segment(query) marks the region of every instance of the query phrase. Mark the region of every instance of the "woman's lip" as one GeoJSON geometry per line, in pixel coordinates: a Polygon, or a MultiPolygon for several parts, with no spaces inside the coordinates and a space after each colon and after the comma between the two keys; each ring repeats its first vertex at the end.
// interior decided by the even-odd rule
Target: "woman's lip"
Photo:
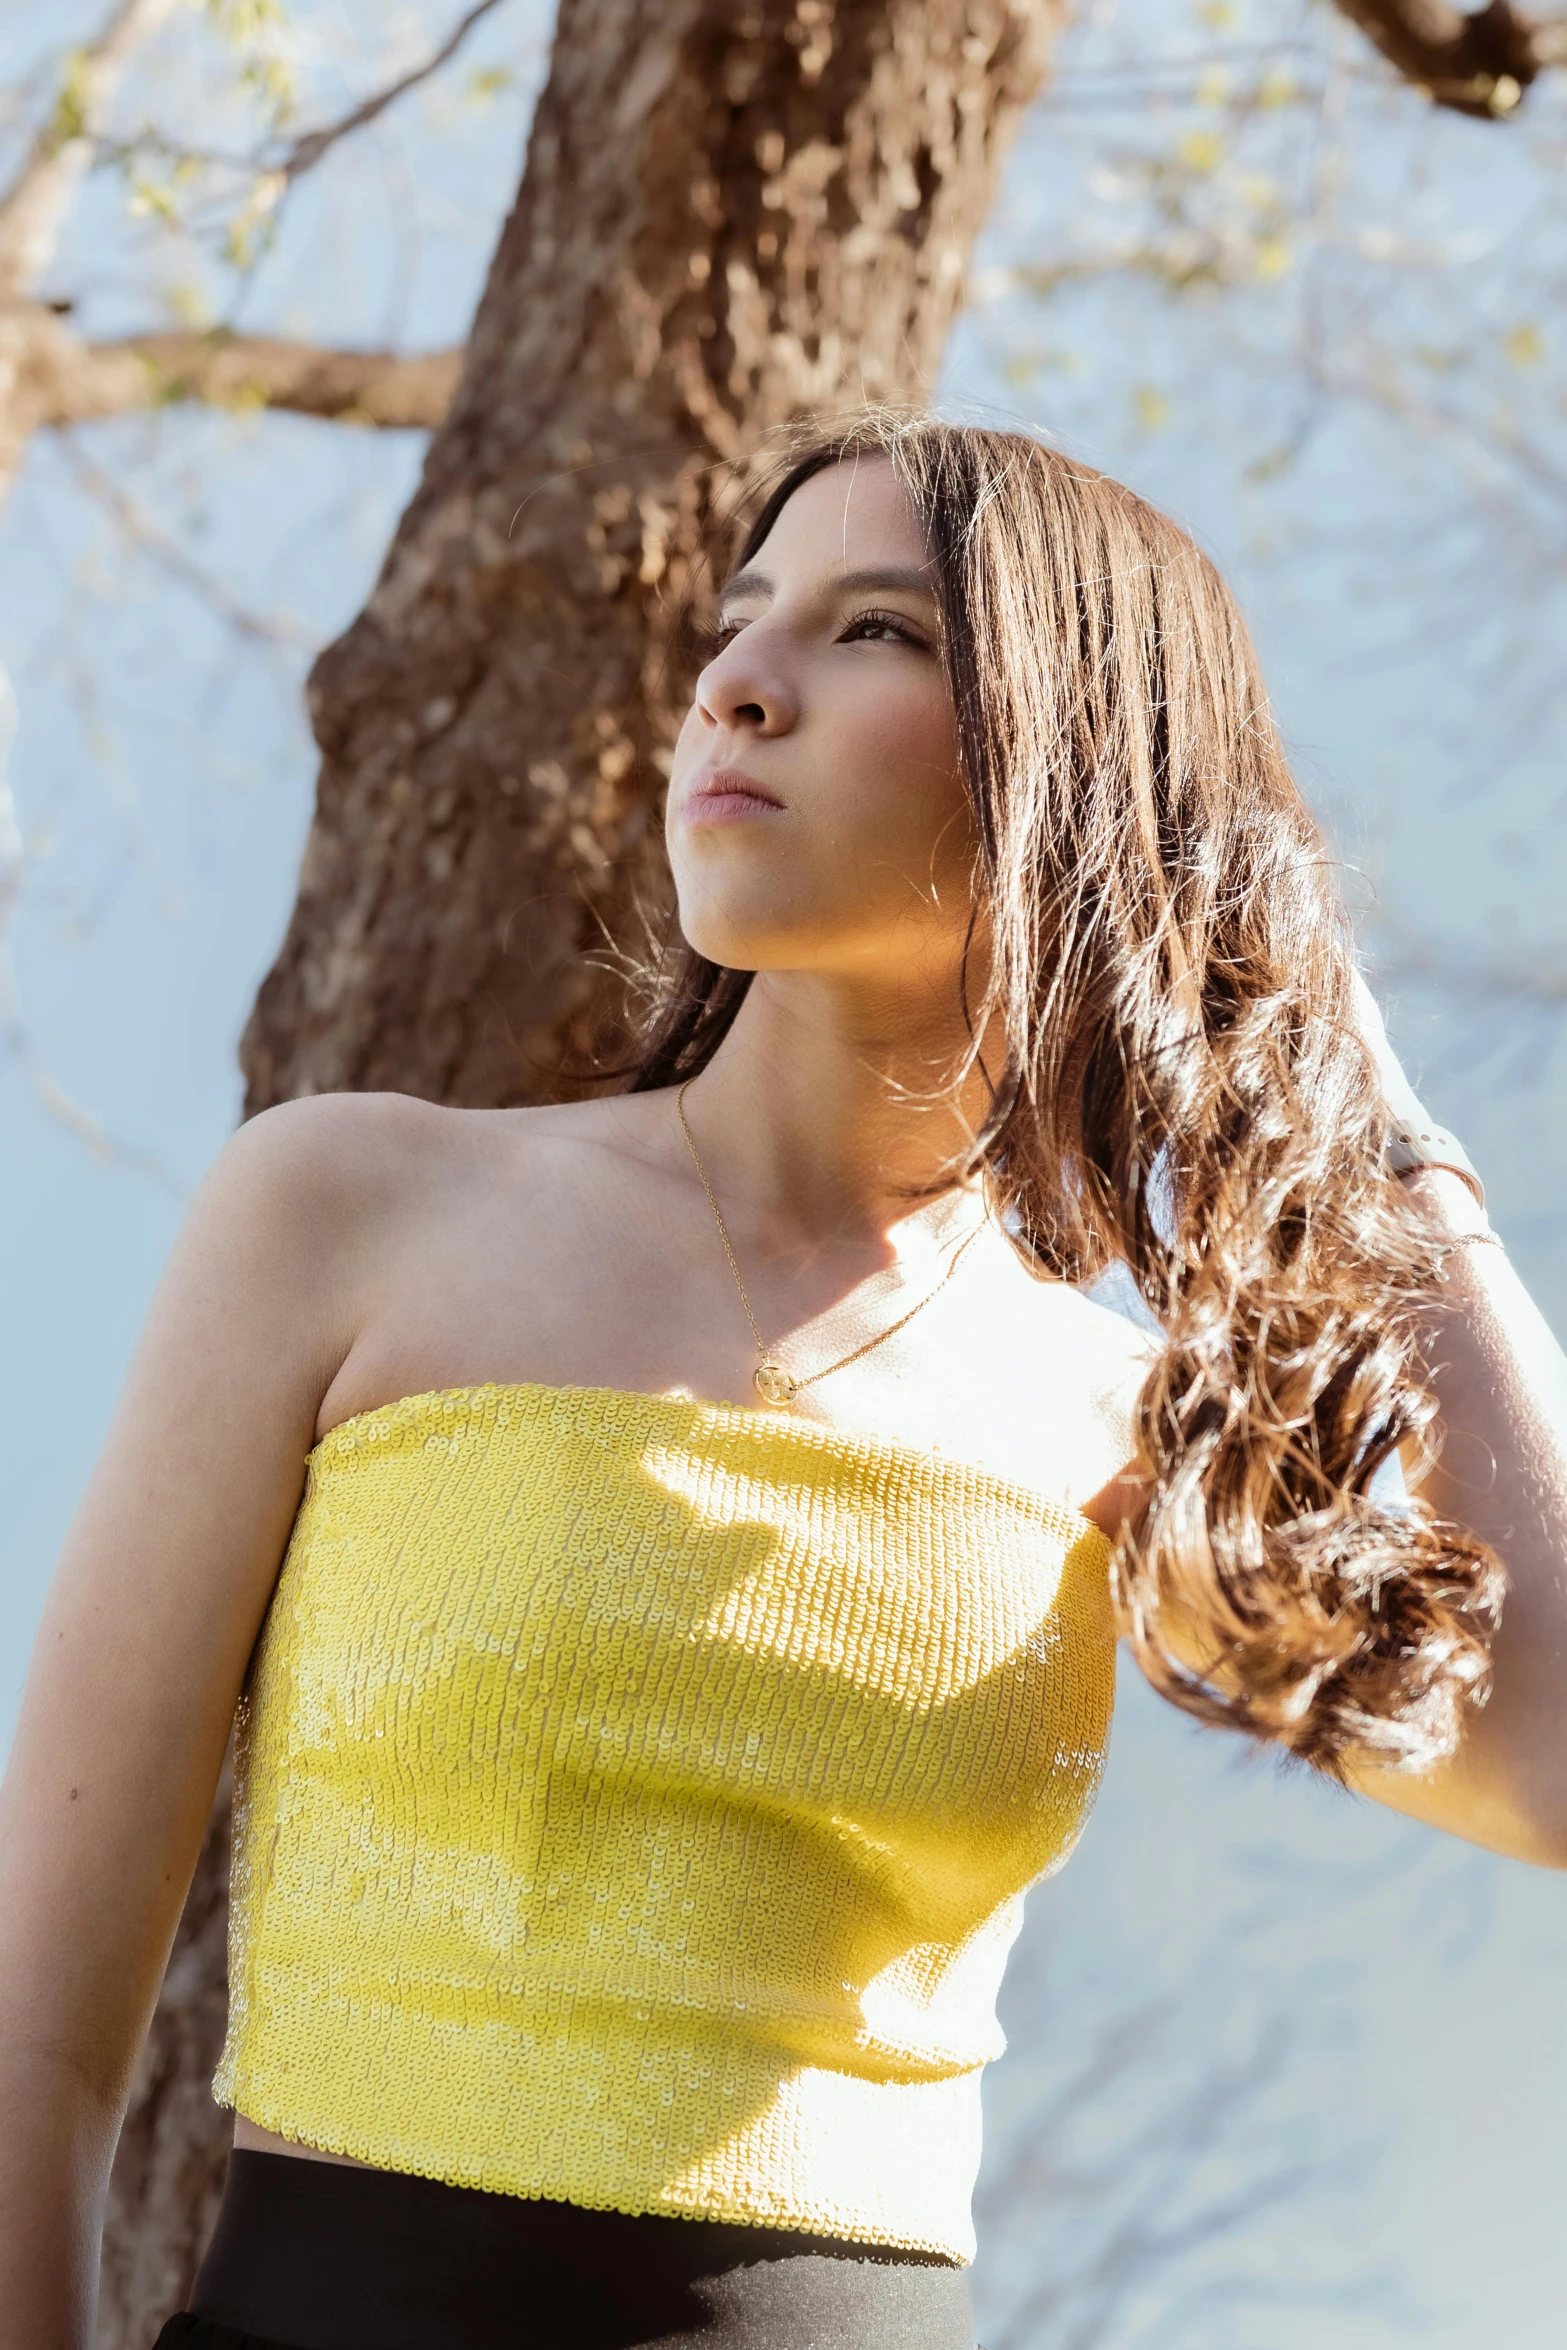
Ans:
{"type": "Polygon", "coordinates": [[[715,821],[750,816],[763,811],[778,811],[782,805],[772,794],[743,776],[721,771],[710,776],[700,787],[689,794],[683,811],[688,820],[715,821]]]}

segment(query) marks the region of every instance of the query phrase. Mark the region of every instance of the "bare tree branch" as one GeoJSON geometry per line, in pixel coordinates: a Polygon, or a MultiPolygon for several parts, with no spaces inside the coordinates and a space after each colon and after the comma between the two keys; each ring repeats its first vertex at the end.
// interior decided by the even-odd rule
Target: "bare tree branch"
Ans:
{"type": "Polygon", "coordinates": [[[32,425],[27,420],[51,345],[44,321],[59,328],[50,311],[27,297],[53,256],[69,202],[90,161],[103,109],[134,48],[170,14],[179,0],[121,0],[99,38],[72,58],[51,117],[38,131],[9,186],[0,195],[0,498],[8,487],[32,425]]]}
{"type": "Polygon", "coordinates": [[[76,346],[73,366],[55,379],[53,403],[37,417],[40,424],[75,423],[141,408],[191,402],[237,409],[266,407],[387,429],[434,429],[446,415],[464,358],[461,348],[412,356],[380,351],[335,350],[268,337],[173,332],[76,346]]]}
{"type": "Polygon", "coordinates": [[[434,429],[446,415],[464,357],[459,349],[416,356],[329,349],[259,336],[175,332],[94,343],[84,341],[46,305],[0,303],[0,360],[9,360],[9,385],[0,379],[0,495],[13,473],[30,434],[43,427],[72,425],[187,402],[244,410],[263,407],[388,429],[434,429]]]}
{"type": "Polygon", "coordinates": [[[235,633],[248,641],[276,650],[311,648],[316,641],[308,630],[286,617],[258,613],[243,603],[219,578],[194,560],[156,520],[78,445],[68,448],[67,463],[85,493],[102,506],[136,547],[177,583],[192,593],[235,633]]]}
{"type": "Polygon", "coordinates": [[[23,888],[27,860],[23,837],[7,773],[8,756],[17,721],[16,700],[8,673],[0,666],[0,1061],[8,1061],[18,1069],[44,1112],[76,1135],[97,1158],[133,1167],[179,1198],[185,1189],[161,1159],[124,1142],[106,1130],[98,1118],[75,1101],[59,1083],[36,1044],[24,1014],[11,954],[11,929],[23,888]]]}
{"type": "MultiPolygon", "coordinates": [[[[10,483],[30,433],[44,426],[73,424],[187,400],[236,408],[264,406],[389,428],[432,429],[444,419],[462,362],[458,351],[418,356],[319,350],[270,338],[170,333],[90,345],[74,334],[54,310],[30,294],[53,254],[70,197],[98,147],[105,102],[134,47],[171,13],[180,0],[122,0],[98,39],[71,60],[55,107],[0,201],[0,498],[10,483]]],[[[439,47],[423,62],[340,118],[295,140],[271,173],[278,190],[314,166],[335,143],[368,125],[404,94],[438,71],[500,0],[475,0],[439,47]]]]}
{"type": "Polygon", "coordinates": [[[1405,928],[1383,911],[1376,918],[1380,969],[1389,981],[1407,981],[1437,988],[1458,998],[1469,1011],[1489,1009],[1528,1011],[1559,1017],[1567,1010],[1567,963],[1526,951],[1511,955],[1476,945],[1437,940],[1405,928]]]}
{"type": "MultiPolygon", "coordinates": [[[[24,296],[52,259],[65,212],[78,182],[89,165],[103,110],[133,50],[172,13],[180,0],[122,0],[98,39],[74,54],[50,120],[40,128],[9,187],[0,194],[0,299],[24,296]]],[[[0,376],[4,370],[4,343],[0,339],[0,376]]]]}
{"type": "Polygon", "coordinates": [[[1567,63],[1567,18],[1538,21],[1515,8],[1510,0],[1491,0],[1475,14],[1466,14],[1450,0],[1335,0],[1341,11],[1354,21],[1398,72],[1429,94],[1435,104],[1479,118],[1503,118],[1515,112],[1526,91],[1545,67],[1567,63]]]}
{"type": "Polygon", "coordinates": [[[1206,2350],[1238,2341],[1244,2319],[1282,2294],[1294,2304],[1333,2308],[1342,2294],[1360,2296],[1370,2280],[1270,2273],[1240,2255],[1246,2229],[1332,2175],[1319,2153],[1280,2134],[1270,2116],[1269,2096],[1296,2052],[1298,2017],[1280,2012],[1264,2020],[1251,2038],[1152,2103],[1148,2094],[1161,2052],[1181,2037],[1177,2004],[1169,2001],[1113,2017],[1052,2094],[1032,2100],[1025,2123],[1008,2138],[1005,2163],[983,2173],[977,2207],[982,2242],[1029,2241],[1038,2253],[1011,2308],[991,2315],[986,2331],[994,2350],[1082,2350],[1130,2336],[1126,2320],[1156,2292],[1172,2304],[1160,2313],[1167,2329],[1180,2283],[1200,2280],[1206,2350]],[[1105,2129],[1128,2079],[1143,2084],[1130,2131],[1105,2129]],[[1186,2265],[1227,2242],[1238,2246],[1229,2274],[1186,2265]],[[1048,2212],[1053,2230],[1046,2251],[1040,2233],[1048,2212]],[[1231,2323],[1218,2320],[1219,2304],[1230,2304],[1231,2323]]]}
{"type": "Polygon", "coordinates": [[[474,25],[499,4],[499,0],[478,0],[457,23],[443,45],[424,62],[381,91],[368,98],[335,123],[301,135],[277,165],[285,180],[291,182],[313,167],[331,146],[374,120],[404,94],[435,74],[457,51],[474,25]]]}

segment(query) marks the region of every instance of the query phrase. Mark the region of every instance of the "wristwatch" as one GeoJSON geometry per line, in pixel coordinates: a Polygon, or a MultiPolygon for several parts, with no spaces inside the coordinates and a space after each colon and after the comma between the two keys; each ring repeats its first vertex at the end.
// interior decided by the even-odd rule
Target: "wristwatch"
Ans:
{"type": "Polygon", "coordinates": [[[1455,1135],[1422,1116],[1417,1122],[1394,1117],[1385,1154],[1389,1172],[1399,1176],[1422,1168],[1443,1168],[1457,1175],[1468,1185],[1482,1209],[1486,1206],[1483,1182],[1464,1148],[1455,1135]]]}

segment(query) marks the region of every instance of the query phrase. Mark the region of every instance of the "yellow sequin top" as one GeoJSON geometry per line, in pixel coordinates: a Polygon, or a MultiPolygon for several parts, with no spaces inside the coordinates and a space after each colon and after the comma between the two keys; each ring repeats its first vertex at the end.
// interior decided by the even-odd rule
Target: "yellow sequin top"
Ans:
{"type": "Polygon", "coordinates": [[[241,1714],[231,1936],[230,2024],[215,2093],[264,2128],[392,2170],[629,2213],[675,2213],[792,2227],[971,2258],[981,2068],[1002,2046],[994,2002],[1027,1884],[1064,1859],[1099,1781],[1113,1694],[1113,1640],[1104,1538],[1075,1512],[976,1468],[766,1413],[607,1390],[519,1386],[419,1395],[344,1423],[319,1444],[241,1714]]]}

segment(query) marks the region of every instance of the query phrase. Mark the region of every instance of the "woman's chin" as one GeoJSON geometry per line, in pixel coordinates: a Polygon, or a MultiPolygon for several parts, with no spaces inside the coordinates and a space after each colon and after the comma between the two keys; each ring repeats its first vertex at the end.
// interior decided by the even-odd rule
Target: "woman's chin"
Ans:
{"type": "Polygon", "coordinates": [[[811,959],[808,942],[773,919],[748,919],[742,910],[717,908],[709,904],[694,909],[680,908],[681,933],[694,951],[718,966],[743,971],[797,967],[811,959]]]}
{"type": "Polygon", "coordinates": [[[688,945],[709,962],[724,969],[753,973],[772,967],[773,959],[746,934],[721,929],[705,928],[694,934],[682,924],[682,932],[688,945]]]}

